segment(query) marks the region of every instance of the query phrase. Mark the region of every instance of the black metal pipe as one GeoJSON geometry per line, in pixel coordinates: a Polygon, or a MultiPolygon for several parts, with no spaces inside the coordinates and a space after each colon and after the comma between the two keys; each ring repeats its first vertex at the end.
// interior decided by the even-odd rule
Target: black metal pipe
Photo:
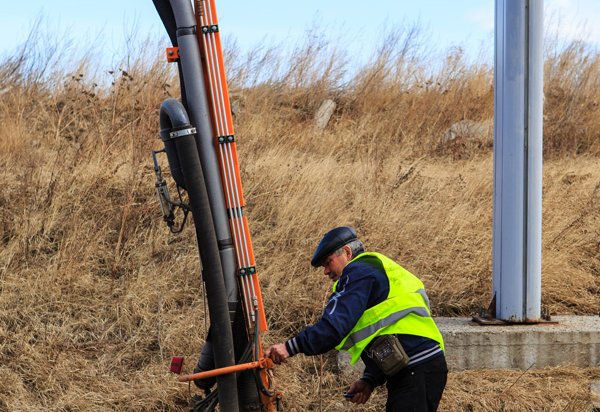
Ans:
{"type": "MultiPolygon", "coordinates": [[[[177,26],[174,13],[169,0],[152,0],[165,28],[173,47],[178,47],[177,32],[177,26]]],[[[185,108],[188,109],[186,98],[185,85],[183,79],[181,64],[177,64],[179,74],[179,78],[182,102],[185,108]]]]}
{"type": "Polygon", "coordinates": [[[171,6],[168,0],[153,0],[153,2],[161,20],[174,47],[177,47],[176,26],[176,22],[174,14],[171,6]]]}
{"type": "MultiPolygon", "coordinates": [[[[247,412],[260,410],[260,399],[256,381],[254,377],[254,370],[239,372],[237,378],[239,402],[239,407],[241,411],[247,412]]],[[[242,358],[249,344],[247,333],[245,326],[244,316],[241,303],[237,308],[232,330],[233,334],[236,363],[245,363],[253,360],[242,358]]],[[[212,340],[212,329],[210,329],[196,366],[193,371],[195,373],[207,371],[214,369],[215,365],[213,353],[215,349],[212,340]]],[[[200,380],[194,380],[195,384],[201,389],[206,390],[214,386],[215,380],[213,377],[200,380]]]]}
{"type": "MultiPolygon", "coordinates": [[[[235,361],[233,338],[230,321],[226,290],[211,210],[197,148],[195,136],[195,129],[191,125],[184,107],[176,99],[167,99],[160,107],[160,118],[161,138],[172,143],[178,166],[187,191],[191,208],[202,265],[203,279],[205,283],[208,305],[210,314],[213,344],[219,349],[214,351],[215,366],[219,368],[234,365],[235,361]]],[[[238,412],[238,404],[237,380],[235,374],[218,376],[217,380],[218,384],[220,409],[225,412],[238,412]]]]}

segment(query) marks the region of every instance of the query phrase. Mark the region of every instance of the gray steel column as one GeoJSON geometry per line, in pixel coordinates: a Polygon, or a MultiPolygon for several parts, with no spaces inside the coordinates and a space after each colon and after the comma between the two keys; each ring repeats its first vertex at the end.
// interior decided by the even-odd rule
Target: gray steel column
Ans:
{"type": "Polygon", "coordinates": [[[186,101],[190,118],[197,131],[197,144],[209,198],[219,249],[229,304],[230,317],[233,319],[238,297],[238,290],[236,273],[237,263],[229,226],[222,185],[220,179],[218,161],[215,146],[210,113],[200,56],[200,50],[196,35],[196,23],[192,6],[190,0],[170,0],[177,27],[177,38],[181,63],[181,68],[185,82],[186,101]]]}
{"type": "Polygon", "coordinates": [[[543,110],[543,0],[496,0],[495,23],[495,48],[494,143],[494,202],[493,225],[493,292],[496,298],[496,315],[498,319],[520,322],[537,321],[541,316],[541,229],[542,207],[542,150],[543,110]]]}

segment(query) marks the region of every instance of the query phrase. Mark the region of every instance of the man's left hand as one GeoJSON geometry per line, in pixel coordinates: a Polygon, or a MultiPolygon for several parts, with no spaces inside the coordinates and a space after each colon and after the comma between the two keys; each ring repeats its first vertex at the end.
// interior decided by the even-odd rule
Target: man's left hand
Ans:
{"type": "Polygon", "coordinates": [[[351,397],[347,398],[347,400],[353,403],[359,404],[363,404],[367,402],[372,393],[374,389],[371,385],[365,381],[361,380],[357,380],[350,386],[347,393],[354,395],[351,397]]]}
{"type": "Polygon", "coordinates": [[[275,364],[280,364],[286,361],[289,356],[287,349],[284,343],[279,343],[281,344],[276,344],[271,346],[266,350],[265,355],[271,358],[275,364]]]}

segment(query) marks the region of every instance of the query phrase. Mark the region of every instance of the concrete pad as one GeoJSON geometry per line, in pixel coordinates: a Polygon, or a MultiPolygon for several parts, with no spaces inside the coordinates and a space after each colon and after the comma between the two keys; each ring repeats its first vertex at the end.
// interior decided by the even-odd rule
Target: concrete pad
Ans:
{"type": "Polygon", "coordinates": [[[565,365],[584,367],[596,367],[600,361],[600,316],[553,316],[551,321],[559,323],[524,325],[481,326],[471,321],[471,318],[436,318],[435,320],[445,340],[447,360],[450,370],[481,369],[523,369],[565,365]]]}
{"type": "Polygon", "coordinates": [[[600,381],[593,381],[590,388],[592,405],[594,409],[594,411],[600,411],[600,381]]]}

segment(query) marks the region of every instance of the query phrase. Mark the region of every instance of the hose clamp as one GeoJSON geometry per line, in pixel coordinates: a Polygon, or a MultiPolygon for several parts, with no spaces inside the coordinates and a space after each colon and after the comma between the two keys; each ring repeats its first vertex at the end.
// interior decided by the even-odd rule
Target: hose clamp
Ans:
{"type": "Polygon", "coordinates": [[[196,134],[197,131],[195,127],[188,127],[190,128],[180,129],[182,130],[173,131],[169,133],[169,137],[172,139],[184,136],[196,134]]]}

